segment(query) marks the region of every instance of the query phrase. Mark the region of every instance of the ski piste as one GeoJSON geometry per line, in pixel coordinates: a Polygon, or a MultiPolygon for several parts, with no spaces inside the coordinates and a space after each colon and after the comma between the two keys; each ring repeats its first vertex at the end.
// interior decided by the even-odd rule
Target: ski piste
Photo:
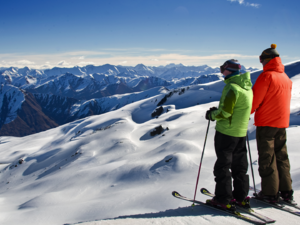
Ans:
{"type": "Polygon", "coordinates": [[[172,195],[176,198],[195,203],[212,209],[222,212],[224,212],[228,214],[244,220],[254,224],[260,224],[258,225],[265,224],[266,224],[266,222],[253,218],[247,216],[236,211],[235,212],[227,210],[224,210],[220,208],[212,206],[201,201],[196,200],[194,201],[193,199],[185,197],[179,194],[178,192],[174,191],[173,190],[172,195]]]}
{"type": "MultiPolygon", "coordinates": [[[[283,200],[284,199],[279,198],[280,202],[279,203],[290,206],[295,208],[300,209],[300,206],[296,204],[292,204],[283,200]]],[[[254,187],[250,186],[249,189],[249,190],[254,191],[254,187]]],[[[258,192],[260,192],[260,190],[258,189],[255,190],[258,192]]]]}
{"type": "MultiPolygon", "coordinates": [[[[277,221],[270,218],[258,213],[251,208],[247,208],[241,207],[238,205],[236,205],[237,208],[250,214],[256,217],[261,220],[265,221],[267,223],[273,223],[277,221]]],[[[213,198],[215,195],[211,193],[206,189],[205,188],[201,188],[200,192],[205,195],[213,198]]]]}

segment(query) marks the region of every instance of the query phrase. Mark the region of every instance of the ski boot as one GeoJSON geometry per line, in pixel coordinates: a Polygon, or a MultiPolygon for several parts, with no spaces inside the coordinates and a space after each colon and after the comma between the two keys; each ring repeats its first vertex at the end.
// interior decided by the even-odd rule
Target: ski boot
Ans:
{"type": "Polygon", "coordinates": [[[255,197],[261,200],[271,203],[278,203],[279,201],[279,194],[275,195],[264,195],[262,191],[259,192],[259,193],[255,195],[255,197]]]}
{"type": "Polygon", "coordinates": [[[234,212],[236,211],[235,200],[236,199],[231,200],[228,204],[224,204],[219,202],[215,199],[215,197],[211,199],[207,199],[206,202],[206,204],[219,208],[225,210],[233,211],[234,212]]]}
{"type": "Polygon", "coordinates": [[[250,197],[248,196],[242,201],[236,201],[236,205],[240,207],[246,208],[250,208],[250,197]]]}
{"type": "Polygon", "coordinates": [[[293,194],[294,191],[292,190],[288,191],[280,191],[280,196],[282,200],[288,203],[293,205],[297,205],[298,204],[294,201],[293,194]]]}

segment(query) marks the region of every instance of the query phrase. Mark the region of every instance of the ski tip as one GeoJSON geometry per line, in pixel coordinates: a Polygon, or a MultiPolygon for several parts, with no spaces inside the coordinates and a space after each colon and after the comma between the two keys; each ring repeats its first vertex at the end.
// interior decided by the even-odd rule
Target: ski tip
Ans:
{"type": "Polygon", "coordinates": [[[201,188],[200,191],[202,193],[211,193],[205,188],[201,188]]]}
{"type": "Polygon", "coordinates": [[[178,197],[181,196],[177,191],[173,191],[172,194],[174,197],[178,197]]]}

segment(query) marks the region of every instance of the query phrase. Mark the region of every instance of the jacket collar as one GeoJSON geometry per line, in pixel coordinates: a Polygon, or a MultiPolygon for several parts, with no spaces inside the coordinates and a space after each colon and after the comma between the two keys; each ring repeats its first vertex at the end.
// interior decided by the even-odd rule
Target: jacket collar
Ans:
{"type": "Polygon", "coordinates": [[[225,84],[234,83],[238,85],[242,88],[248,90],[250,90],[252,88],[252,84],[250,74],[251,73],[247,72],[243,74],[234,74],[234,75],[230,77],[226,76],[228,78],[224,80],[225,84]]]}
{"type": "Polygon", "coordinates": [[[274,71],[282,73],[284,72],[284,66],[281,61],[281,58],[280,57],[276,57],[272,59],[263,67],[263,70],[264,72],[269,71],[274,71]]]}
{"type": "Polygon", "coordinates": [[[237,72],[234,72],[231,74],[225,77],[225,81],[226,80],[232,77],[240,74],[239,71],[235,71],[237,72]]]}

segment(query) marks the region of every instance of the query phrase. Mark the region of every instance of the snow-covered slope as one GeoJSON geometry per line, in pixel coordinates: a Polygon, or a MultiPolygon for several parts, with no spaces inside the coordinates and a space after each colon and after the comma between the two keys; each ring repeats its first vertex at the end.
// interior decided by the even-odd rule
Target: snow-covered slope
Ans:
{"type": "MultiPolygon", "coordinates": [[[[130,104],[111,112],[78,120],[47,131],[21,138],[7,137],[0,137],[0,163],[5,163],[0,171],[0,223],[12,225],[17,224],[68,224],[86,221],[103,220],[85,224],[244,224],[248,223],[214,211],[197,206],[192,210],[191,204],[174,198],[170,193],[174,190],[189,197],[193,196],[196,180],[207,124],[205,117],[206,110],[217,105],[224,85],[222,80],[204,84],[198,84],[172,94],[162,93],[130,104]],[[151,113],[157,108],[158,103],[166,96],[166,101],[162,106],[164,110],[161,116],[152,118],[151,113]],[[163,133],[151,137],[150,132],[160,124],[164,129],[163,133]],[[17,163],[21,157],[25,161],[21,164],[17,163]]],[[[300,117],[300,95],[297,91],[300,87],[300,74],[292,77],[293,83],[293,96],[291,104],[291,125],[288,129],[288,148],[291,164],[291,170],[296,201],[300,202],[300,184],[299,147],[300,117]]],[[[199,186],[214,190],[213,166],[216,159],[213,140],[215,123],[211,123],[201,171],[199,186]]],[[[270,208],[262,208],[262,204],[252,202],[253,207],[269,217],[277,220],[276,224],[297,224],[299,217],[270,208]]],[[[256,140],[252,138],[250,143],[253,162],[257,159],[256,140]]],[[[260,186],[257,163],[253,163],[257,185],[260,186]]],[[[248,131],[254,131],[252,115],[248,131]]],[[[202,200],[207,198],[198,192],[197,199],[202,200]]]]}
{"type": "Polygon", "coordinates": [[[210,83],[210,82],[219,80],[223,80],[223,76],[219,75],[216,75],[213,74],[209,75],[202,75],[198,77],[191,77],[179,79],[173,79],[173,84],[168,88],[173,88],[191,85],[200,84],[210,83]]]}
{"type": "Polygon", "coordinates": [[[0,130],[3,124],[7,124],[14,120],[17,116],[17,113],[25,99],[24,95],[22,91],[16,87],[11,85],[1,85],[0,88],[0,130]]]}
{"type": "Polygon", "coordinates": [[[149,89],[145,91],[119,95],[109,96],[110,97],[97,98],[85,101],[80,101],[74,104],[70,110],[70,114],[71,118],[76,118],[74,119],[83,118],[90,115],[90,110],[94,109],[94,114],[100,114],[115,110],[120,108],[131,103],[139,101],[143,99],[146,99],[150,97],[155,96],[159,94],[167,93],[169,89],[162,87],[158,87],[150,89],[149,89]]]}

